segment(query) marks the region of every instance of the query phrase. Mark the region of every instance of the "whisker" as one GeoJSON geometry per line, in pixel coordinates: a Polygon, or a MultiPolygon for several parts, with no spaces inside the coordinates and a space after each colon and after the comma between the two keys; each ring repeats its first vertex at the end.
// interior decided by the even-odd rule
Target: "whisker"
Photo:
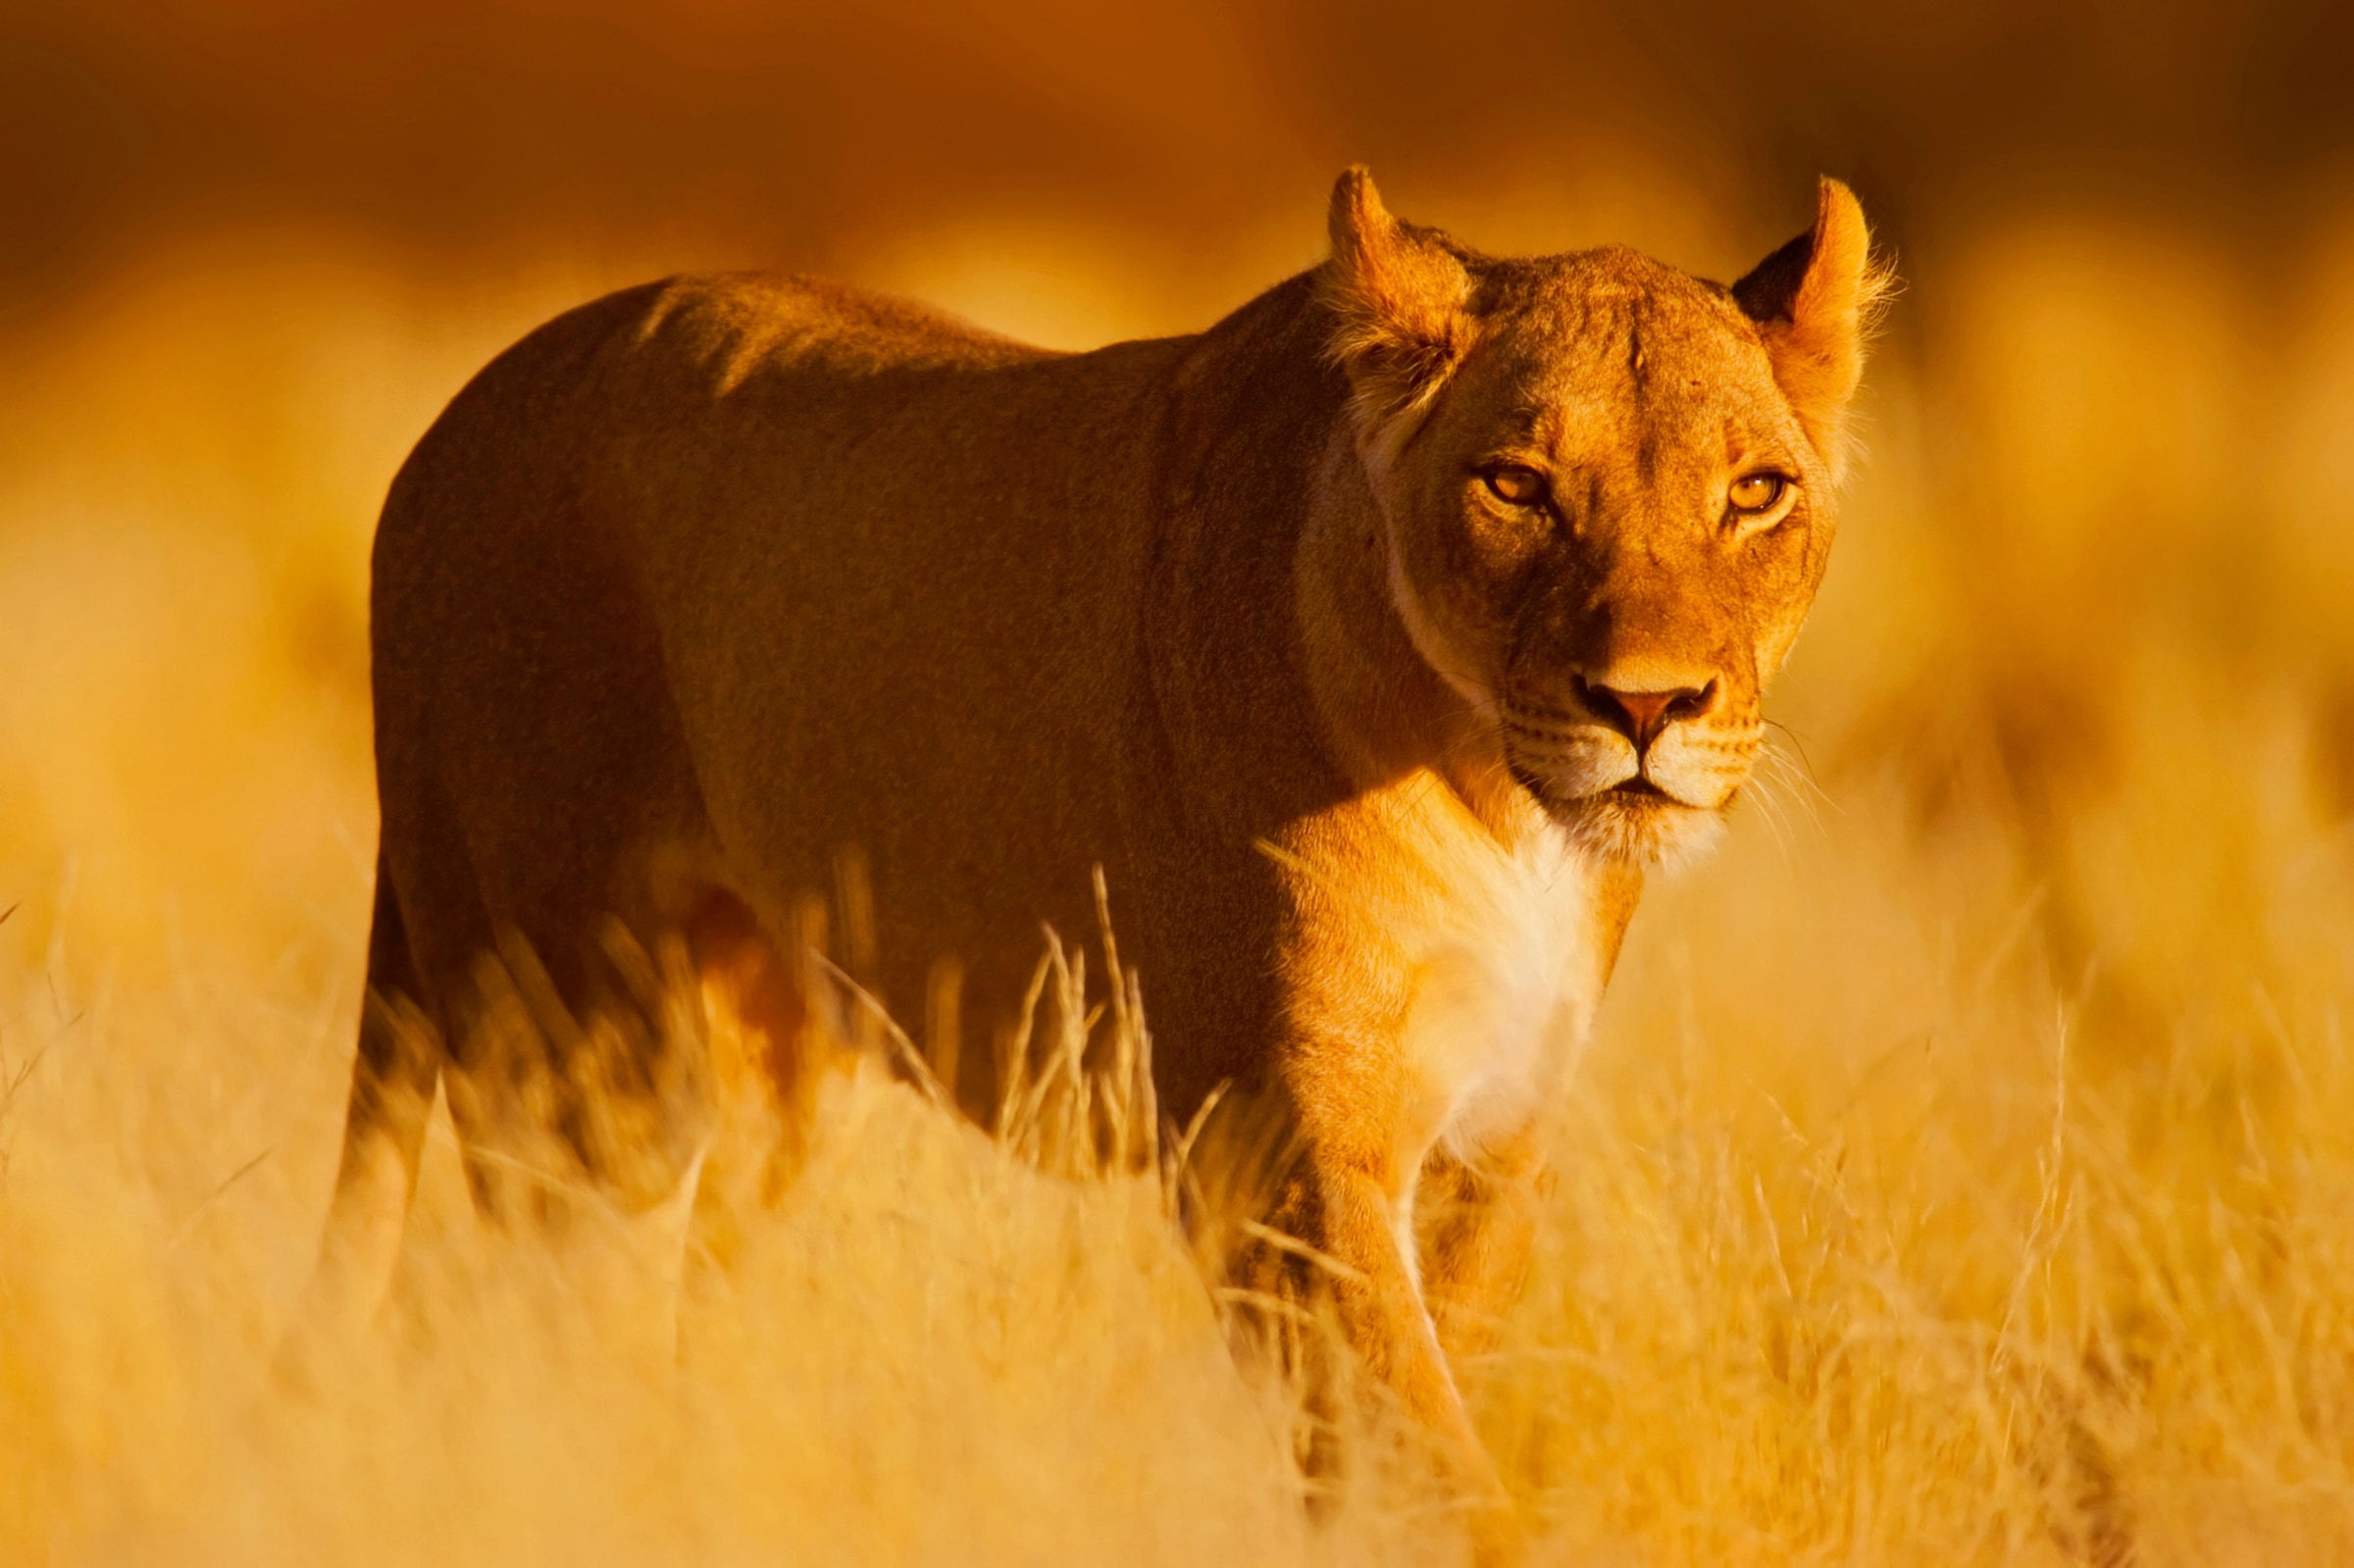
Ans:
{"type": "Polygon", "coordinates": [[[1767,749],[1782,757],[1792,769],[1794,779],[1802,779],[1807,787],[1826,804],[1837,806],[1819,781],[1802,736],[1795,731],[1778,721],[1768,719],[1762,722],[1765,726],[1779,732],[1788,743],[1787,751],[1778,743],[1768,742],[1767,749]]]}
{"type": "Polygon", "coordinates": [[[1810,766],[1804,764],[1803,752],[1795,759],[1780,746],[1769,742],[1762,753],[1762,759],[1774,770],[1774,775],[1790,787],[1794,796],[1805,804],[1811,817],[1819,828],[1821,807],[1836,813],[1841,810],[1837,802],[1818,783],[1810,766]]]}
{"type": "Polygon", "coordinates": [[[1761,776],[1753,776],[1749,797],[1757,804],[1757,814],[1766,825],[1774,841],[1785,870],[1789,870],[1793,863],[1792,847],[1786,819],[1768,780],[1761,776]]]}

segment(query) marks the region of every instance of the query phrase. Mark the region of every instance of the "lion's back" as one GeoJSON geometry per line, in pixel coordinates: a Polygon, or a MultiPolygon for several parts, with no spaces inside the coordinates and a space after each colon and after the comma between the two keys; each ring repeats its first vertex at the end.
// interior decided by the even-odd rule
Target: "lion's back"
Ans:
{"type": "MultiPolygon", "coordinates": [[[[462,388],[421,439],[394,480],[377,531],[371,612],[379,666],[400,667],[441,612],[468,599],[545,582],[536,569],[546,554],[621,553],[660,576],[662,547],[683,532],[717,530],[738,535],[761,521],[762,503],[824,478],[836,453],[904,414],[910,387],[928,384],[953,401],[958,385],[1061,357],[916,302],[789,274],[736,273],[679,277],[617,291],[554,317],[497,355],[462,388]]],[[[933,438],[953,445],[957,420],[934,420],[933,438]]],[[[990,413],[986,395],[966,395],[978,418],[990,413]]],[[[802,506],[804,527],[820,524],[822,507],[802,506]]]]}
{"type": "Polygon", "coordinates": [[[692,368],[716,389],[732,389],[757,374],[793,368],[852,378],[901,371],[980,371],[1065,357],[1000,334],[922,302],[799,275],[741,272],[684,276],[611,297],[618,308],[612,350],[634,358],[656,352],[669,364],[692,368]]]}

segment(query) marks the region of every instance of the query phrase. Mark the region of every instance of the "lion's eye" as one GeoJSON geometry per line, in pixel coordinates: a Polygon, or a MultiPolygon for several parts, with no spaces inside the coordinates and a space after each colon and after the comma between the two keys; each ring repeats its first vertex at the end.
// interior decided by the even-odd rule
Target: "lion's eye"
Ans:
{"type": "Polygon", "coordinates": [[[1754,515],[1768,511],[1782,499],[1790,482],[1778,474],[1760,473],[1750,475],[1736,481],[1729,489],[1728,496],[1731,505],[1737,512],[1754,515]]]}
{"type": "Polygon", "coordinates": [[[1489,472],[1485,477],[1486,484],[1497,497],[1514,506],[1534,506],[1544,501],[1549,490],[1545,477],[1533,469],[1522,465],[1507,465],[1489,472]]]}

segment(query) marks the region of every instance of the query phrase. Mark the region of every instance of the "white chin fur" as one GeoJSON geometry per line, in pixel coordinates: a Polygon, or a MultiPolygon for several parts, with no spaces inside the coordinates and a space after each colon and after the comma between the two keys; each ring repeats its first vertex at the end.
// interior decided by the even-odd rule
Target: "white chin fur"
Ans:
{"type": "Polygon", "coordinates": [[[1722,812],[1649,800],[1629,800],[1608,794],[1584,797],[1552,809],[1550,813],[1575,848],[1594,858],[1675,871],[1695,863],[1715,845],[1724,828],[1722,812]]]}

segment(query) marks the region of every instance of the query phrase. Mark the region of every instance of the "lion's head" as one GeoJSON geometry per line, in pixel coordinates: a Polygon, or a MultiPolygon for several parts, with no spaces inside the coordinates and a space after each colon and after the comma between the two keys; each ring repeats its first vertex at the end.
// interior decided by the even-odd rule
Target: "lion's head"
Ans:
{"type": "Polygon", "coordinates": [[[1491,259],[1389,215],[1363,170],[1350,170],[1335,188],[1323,295],[1338,321],[1331,349],[1352,382],[1357,448],[1386,528],[1390,596],[1422,659],[1496,724],[1510,774],[1586,848],[1642,862],[1703,844],[1749,777],[1763,741],[1761,690],[1787,654],[1814,597],[1831,544],[1846,407],[1859,379],[1866,325],[1884,286],[1856,198],[1839,182],[1822,180],[1816,224],[1728,290],[1617,247],[1540,259],[1491,259]]]}

